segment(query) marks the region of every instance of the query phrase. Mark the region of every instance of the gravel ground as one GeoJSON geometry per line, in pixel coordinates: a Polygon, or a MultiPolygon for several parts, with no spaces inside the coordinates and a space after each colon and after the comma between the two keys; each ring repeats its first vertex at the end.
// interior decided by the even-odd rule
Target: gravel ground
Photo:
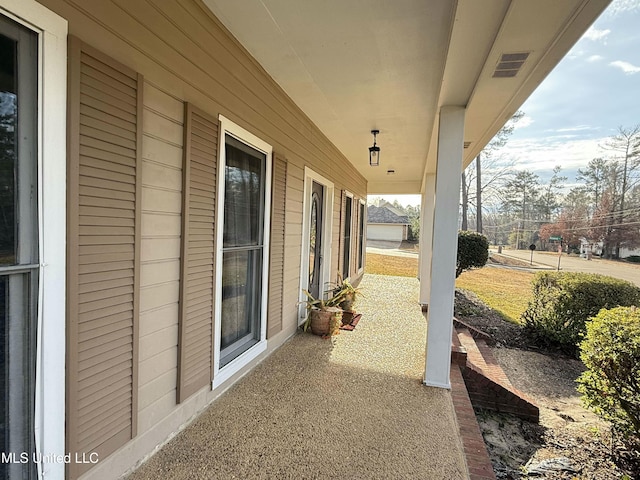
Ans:
{"type": "Polygon", "coordinates": [[[217,400],[201,416],[130,476],[130,480],[157,479],[405,479],[453,480],[468,478],[449,391],[426,387],[422,384],[426,331],[425,321],[417,302],[418,280],[407,278],[366,275],[361,285],[364,296],[355,307],[364,315],[356,329],[328,339],[301,333],[296,335],[217,400]]]}

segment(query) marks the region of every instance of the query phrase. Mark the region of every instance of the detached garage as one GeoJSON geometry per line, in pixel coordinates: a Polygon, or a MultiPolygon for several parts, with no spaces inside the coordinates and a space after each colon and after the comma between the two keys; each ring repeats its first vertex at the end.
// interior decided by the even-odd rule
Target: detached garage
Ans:
{"type": "Polygon", "coordinates": [[[403,212],[389,204],[378,206],[372,205],[368,207],[367,236],[367,240],[399,241],[400,242],[408,238],[409,221],[407,216],[403,212]]]}

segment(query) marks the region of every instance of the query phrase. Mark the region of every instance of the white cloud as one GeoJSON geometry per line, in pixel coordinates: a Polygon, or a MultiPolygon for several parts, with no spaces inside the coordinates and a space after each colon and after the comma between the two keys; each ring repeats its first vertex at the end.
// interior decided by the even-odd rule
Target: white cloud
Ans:
{"type": "Polygon", "coordinates": [[[626,74],[631,74],[640,73],[640,67],[634,65],[630,63],[623,61],[614,61],[609,64],[609,65],[620,69],[626,74]]]}
{"type": "Polygon", "coordinates": [[[588,39],[594,41],[604,41],[611,31],[610,29],[600,30],[592,26],[587,30],[583,36],[583,38],[588,39]]]}
{"type": "Polygon", "coordinates": [[[565,132],[575,132],[579,131],[596,130],[599,128],[597,127],[593,127],[589,125],[577,125],[579,126],[571,127],[567,127],[548,131],[565,132]]]}
{"type": "Polygon", "coordinates": [[[603,57],[599,55],[592,55],[586,59],[588,63],[589,62],[596,62],[601,60],[605,57],[603,57]]]}
{"type": "Polygon", "coordinates": [[[604,155],[599,145],[607,138],[600,138],[572,140],[559,136],[549,136],[538,138],[530,138],[518,140],[513,139],[499,152],[508,158],[516,160],[516,169],[525,169],[537,172],[551,171],[555,165],[559,165],[566,171],[574,170],[585,166],[591,159],[604,155]]]}
{"type": "Polygon", "coordinates": [[[636,10],[640,10],[640,3],[636,0],[614,0],[609,6],[606,10],[606,14],[613,16],[623,13],[632,12],[636,10]]]}
{"type": "Polygon", "coordinates": [[[532,117],[525,115],[519,120],[514,124],[514,130],[525,128],[529,126],[535,122],[535,121],[532,117]]]}

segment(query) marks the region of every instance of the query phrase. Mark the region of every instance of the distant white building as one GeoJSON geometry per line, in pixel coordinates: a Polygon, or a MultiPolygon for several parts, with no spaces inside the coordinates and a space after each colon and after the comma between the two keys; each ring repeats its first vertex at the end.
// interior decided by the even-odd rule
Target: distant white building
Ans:
{"type": "MultiPolygon", "coordinates": [[[[585,256],[590,251],[594,255],[601,256],[603,252],[603,241],[596,241],[585,238],[580,238],[581,242],[580,251],[581,256],[585,256]]],[[[630,256],[640,256],[640,249],[636,248],[633,249],[625,247],[621,247],[619,253],[619,258],[622,259],[626,258],[630,256]]]]}
{"type": "Polygon", "coordinates": [[[409,225],[410,223],[405,213],[389,204],[386,203],[380,206],[376,206],[372,205],[368,207],[367,216],[367,240],[399,241],[400,242],[408,238],[409,225]]]}
{"type": "Polygon", "coordinates": [[[586,256],[589,252],[594,255],[601,256],[603,248],[603,241],[597,241],[589,239],[583,237],[580,240],[580,256],[586,256]]]}

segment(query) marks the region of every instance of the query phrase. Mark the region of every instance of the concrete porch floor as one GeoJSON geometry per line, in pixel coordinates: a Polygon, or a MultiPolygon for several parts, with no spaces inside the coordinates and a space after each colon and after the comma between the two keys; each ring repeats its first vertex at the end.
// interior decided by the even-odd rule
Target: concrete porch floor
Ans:
{"type": "Polygon", "coordinates": [[[301,333],[297,334],[218,399],[198,418],[130,476],[129,480],[156,479],[404,479],[452,480],[469,478],[450,392],[425,386],[421,383],[424,369],[426,323],[417,301],[419,284],[414,278],[365,275],[361,285],[364,296],[355,307],[364,315],[356,329],[328,339],[301,333]]]}

